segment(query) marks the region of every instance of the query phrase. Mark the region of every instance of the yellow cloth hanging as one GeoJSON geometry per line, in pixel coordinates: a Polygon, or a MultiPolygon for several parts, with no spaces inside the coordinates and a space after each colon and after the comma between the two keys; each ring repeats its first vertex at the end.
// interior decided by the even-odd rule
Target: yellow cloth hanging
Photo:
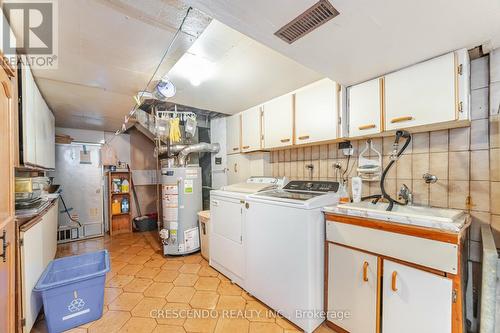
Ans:
{"type": "Polygon", "coordinates": [[[180,127],[180,122],[179,118],[174,118],[170,119],[170,127],[169,134],[170,140],[173,144],[174,143],[180,142],[181,138],[180,127]]]}

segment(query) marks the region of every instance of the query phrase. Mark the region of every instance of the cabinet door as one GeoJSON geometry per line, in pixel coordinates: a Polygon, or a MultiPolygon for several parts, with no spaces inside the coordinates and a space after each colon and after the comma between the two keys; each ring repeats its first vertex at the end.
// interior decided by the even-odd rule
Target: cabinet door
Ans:
{"type": "Polygon", "coordinates": [[[456,120],[458,113],[456,90],[456,70],[454,53],[450,53],[431,60],[403,69],[385,76],[385,108],[386,112],[385,123],[386,130],[391,130],[456,120]]]}
{"type": "Polygon", "coordinates": [[[368,135],[382,132],[382,115],[383,109],[382,96],[383,78],[378,78],[351,87],[348,89],[349,128],[349,137],[354,137],[368,135]]]}
{"type": "Polygon", "coordinates": [[[264,111],[264,148],[274,148],[288,146],[293,144],[293,97],[292,93],[287,95],[282,96],[265,103],[263,107],[264,111]]]}
{"type": "Polygon", "coordinates": [[[240,154],[233,154],[227,156],[227,184],[229,185],[237,183],[246,181],[246,179],[250,177],[251,170],[250,169],[250,162],[248,158],[244,155],[240,154]]]}
{"type": "Polygon", "coordinates": [[[15,279],[15,259],[16,255],[15,244],[14,199],[14,182],[13,178],[14,168],[13,155],[14,139],[18,139],[13,136],[14,129],[11,127],[13,114],[11,99],[13,92],[13,87],[4,70],[0,69],[0,80],[2,84],[0,90],[0,187],[0,233],[0,262],[0,332],[15,332],[15,290],[16,286],[15,279]]]}
{"type": "Polygon", "coordinates": [[[227,117],[226,128],[226,145],[228,154],[239,153],[240,151],[241,127],[241,114],[231,116],[227,117]]]}
{"type": "Polygon", "coordinates": [[[402,332],[409,333],[450,333],[452,321],[452,281],[447,278],[384,259],[383,294],[383,310],[382,321],[383,333],[398,333],[402,332]]]}
{"type": "Polygon", "coordinates": [[[50,169],[55,169],[55,118],[53,114],[47,106],[48,135],[47,140],[47,163],[46,167],[50,169]]]}
{"type": "Polygon", "coordinates": [[[241,150],[244,152],[256,151],[261,149],[261,111],[260,107],[254,107],[250,109],[245,111],[241,113],[242,128],[242,132],[241,136],[242,144],[241,150]]]}
{"type": "Polygon", "coordinates": [[[302,144],[337,139],[339,95],[338,87],[336,83],[328,79],[324,79],[298,90],[295,94],[295,132],[296,144],[302,144]]]}
{"type": "Polygon", "coordinates": [[[36,112],[35,107],[35,103],[34,82],[30,68],[27,66],[22,69],[22,119],[23,127],[22,125],[23,145],[23,164],[29,164],[36,165],[36,132],[37,128],[35,116],[36,112]]]}
{"type": "Polygon", "coordinates": [[[377,317],[378,301],[377,297],[378,281],[377,275],[378,267],[378,261],[376,256],[341,246],[330,243],[328,251],[328,311],[333,314],[337,311],[349,311],[351,316],[343,318],[339,316],[332,316],[327,319],[350,333],[373,333],[377,332],[377,317]]]}

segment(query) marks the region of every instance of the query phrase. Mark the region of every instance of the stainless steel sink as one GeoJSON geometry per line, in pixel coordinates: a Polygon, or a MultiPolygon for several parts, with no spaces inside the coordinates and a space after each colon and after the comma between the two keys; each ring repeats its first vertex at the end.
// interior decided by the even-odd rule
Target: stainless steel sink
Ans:
{"type": "Polygon", "coordinates": [[[393,211],[386,211],[388,204],[381,202],[374,204],[370,201],[365,201],[358,203],[339,204],[336,208],[340,213],[355,216],[361,216],[406,224],[422,226],[445,230],[458,232],[464,225],[466,221],[466,215],[463,211],[452,209],[446,209],[423,206],[406,206],[394,205],[393,211]]]}

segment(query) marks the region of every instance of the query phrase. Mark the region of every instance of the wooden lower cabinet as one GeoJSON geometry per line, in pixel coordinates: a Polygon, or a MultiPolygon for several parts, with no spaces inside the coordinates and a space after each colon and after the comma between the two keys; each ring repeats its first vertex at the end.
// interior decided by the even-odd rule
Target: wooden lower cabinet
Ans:
{"type": "Polygon", "coordinates": [[[452,279],[388,260],[383,260],[383,293],[382,302],[383,306],[382,319],[382,333],[420,333],[424,332],[433,333],[452,333],[452,314],[453,292],[452,279]]]}
{"type": "Polygon", "coordinates": [[[349,248],[331,243],[328,246],[328,259],[329,263],[328,274],[328,289],[332,292],[328,292],[327,308],[330,321],[337,326],[349,332],[376,332],[378,323],[377,317],[378,309],[378,260],[376,256],[349,248]]]}

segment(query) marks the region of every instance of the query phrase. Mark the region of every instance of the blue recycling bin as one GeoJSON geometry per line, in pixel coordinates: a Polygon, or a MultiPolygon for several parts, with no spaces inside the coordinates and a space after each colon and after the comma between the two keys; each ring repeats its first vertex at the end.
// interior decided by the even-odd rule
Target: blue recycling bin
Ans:
{"type": "Polygon", "coordinates": [[[104,297],[104,290],[106,274],[110,268],[109,255],[106,249],[101,251],[74,256],[60,258],[50,262],[35,286],[34,291],[41,293],[47,326],[49,333],[62,332],[98,319],[102,316],[104,297]]]}

